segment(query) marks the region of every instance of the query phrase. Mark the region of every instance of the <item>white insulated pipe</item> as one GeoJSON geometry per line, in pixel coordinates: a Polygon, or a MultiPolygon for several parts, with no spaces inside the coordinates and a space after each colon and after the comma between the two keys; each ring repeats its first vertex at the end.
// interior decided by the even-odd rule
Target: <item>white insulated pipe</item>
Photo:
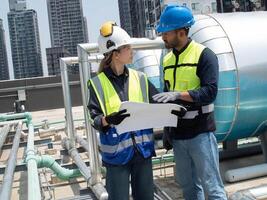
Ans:
{"type": "Polygon", "coordinates": [[[60,58],[60,67],[62,83],[63,95],[64,102],[65,108],[65,113],[67,129],[67,133],[70,140],[70,144],[71,148],[75,147],[74,130],[74,125],[73,120],[72,109],[71,100],[69,83],[67,66],[67,62],[71,64],[73,63],[73,64],[78,61],[77,57],[70,57],[68,58],[60,58]]]}
{"type": "MultiPolygon", "coordinates": [[[[157,38],[153,40],[146,38],[131,38],[130,43],[132,49],[139,50],[157,49],[161,49],[165,48],[164,42],[163,42],[161,37],[157,37],[157,38]]],[[[85,43],[83,44],[79,44],[79,46],[83,48],[87,53],[99,53],[98,43],[85,43]]]]}
{"type": "Polygon", "coordinates": [[[154,49],[152,50],[159,49],[164,49],[165,47],[165,45],[161,37],[156,37],[156,38],[152,40],[147,38],[131,38],[130,44],[132,48],[132,49],[137,50],[145,50],[154,49]]]}
{"type": "Polygon", "coordinates": [[[259,200],[263,200],[267,199],[267,186],[265,185],[254,188],[253,188],[245,190],[239,191],[233,194],[229,197],[229,200],[259,200]]]}
{"type": "Polygon", "coordinates": [[[249,189],[249,192],[257,199],[267,199],[267,186],[261,186],[261,187],[249,189]]]}
{"type": "Polygon", "coordinates": [[[225,174],[225,180],[229,182],[235,182],[250,179],[258,177],[265,176],[267,175],[267,163],[263,163],[265,164],[262,164],[251,166],[235,169],[226,171],[225,174]]]}
{"type": "Polygon", "coordinates": [[[90,151],[88,152],[90,156],[90,166],[91,176],[89,180],[89,184],[90,184],[93,191],[98,198],[99,199],[104,200],[108,199],[108,195],[106,190],[104,186],[101,182],[101,177],[102,177],[100,169],[100,165],[98,153],[97,143],[96,135],[91,126],[89,122],[89,114],[87,110],[87,102],[89,98],[87,90],[87,80],[89,79],[88,62],[99,62],[103,59],[103,55],[88,56],[86,52],[81,48],[78,47],[78,52],[81,60],[78,60],[78,57],[62,58],[60,62],[62,81],[63,93],[65,108],[65,112],[68,132],[70,140],[71,145],[73,148],[75,144],[74,141],[74,125],[72,112],[72,108],[70,94],[69,84],[67,70],[68,65],[73,64],[77,64],[79,61],[80,67],[80,78],[82,93],[82,97],[84,109],[85,123],[89,146],[90,151]]]}
{"type": "Polygon", "coordinates": [[[11,124],[8,124],[6,125],[2,128],[0,130],[0,154],[1,152],[2,146],[4,145],[6,138],[12,126],[9,125],[11,124]]]}
{"type": "Polygon", "coordinates": [[[27,123],[28,120],[26,119],[21,119],[17,120],[7,121],[0,122],[0,126],[8,125],[12,125],[17,124],[20,122],[25,123],[27,123]]]}
{"type": "Polygon", "coordinates": [[[68,135],[70,139],[70,144],[73,148],[75,144],[74,126],[71,101],[69,84],[67,70],[68,65],[72,64],[76,64],[81,61],[80,73],[83,105],[84,109],[85,123],[87,135],[88,138],[92,137],[89,142],[88,140],[90,152],[88,152],[90,156],[90,165],[92,176],[90,180],[91,184],[95,184],[97,182],[101,181],[101,177],[100,164],[98,154],[93,152],[98,152],[97,143],[93,142],[96,136],[94,136],[92,128],[89,122],[89,117],[87,109],[88,94],[87,89],[87,80],[89,79],[88,75],[86,71],[88,70],[88,65],[87,67],[88,62],[99,62],[103,59],[103,55],[88,56],[86,52],[83,52],[83,49],[78,47],[78,52],[81,58],[79,62],[78,57],[69,57],[60,59],[60,64],[62,80],[63,95],[64,99],[65,110],[65,114],[67,125],[67,129],[68,135]]]}
{"type": "Polygon", "coordinates": [[[96,133],[94,129],[92,127],[90,121],[91,120],[89,114],[87,107],[89,96],[90,95],[88,91],[87,82],[91,77],[91,73],[90,64],[92,62],[96,62],[100,61],[103,57],[102,55],[100,58],[97,56],[92,56],[88,59],[88,53],[86,52],[81,44],[77,47],[79,59],[79,68],[81,84],[81,89],[83,106],[84,112],[85,126],[88,143],[88,147],[89,151],[88,151],[90,162],[91,175],[90,184],[94,185],[101,182],[101,176],[102,178],[100,167],[100,160],[98,152],[98,146],[96,133]]]}
{"type": "Polygon", "coordinates": [[[92,186],[92,190],[96,196],[98,198],[96,199],[103,200],[107,200],[108,198],[108,194],[105,188],[102,183],[98,183],[92,186]]]}
{"type": "Polygon", "coordinates": [[[12,148],[10,153],[8,161],[5,169],[5,173],[2,182],[3,180],[3,183],[0,194],[0,199],[10,199],[11,195],[12,187],[14,176],[15,166],[16,168],[17,155],[19,147],[20,140],[22,129],[22,122],[19,122],[17,125],[15,137],[14,136],[12,148]]]}

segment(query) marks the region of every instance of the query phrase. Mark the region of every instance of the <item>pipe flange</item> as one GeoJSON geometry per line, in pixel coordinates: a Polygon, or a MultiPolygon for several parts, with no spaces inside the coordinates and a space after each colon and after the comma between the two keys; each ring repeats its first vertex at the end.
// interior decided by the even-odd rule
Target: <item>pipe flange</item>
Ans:
{"type": "Polygon", "coordinates": [[[29,160],[33,160],[32,159],[36,161],[37,164],[38,162],[38,157],[37,159],[36,155],[27,155],[26,159],[25,160],[27,164],[29,161],[29,160]]]}

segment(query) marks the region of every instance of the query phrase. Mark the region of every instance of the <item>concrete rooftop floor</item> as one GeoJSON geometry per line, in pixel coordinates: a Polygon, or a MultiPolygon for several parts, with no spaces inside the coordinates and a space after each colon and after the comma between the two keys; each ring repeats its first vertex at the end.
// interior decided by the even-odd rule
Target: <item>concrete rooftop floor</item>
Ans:
{"type": "MultiPolygon", "coordinates": [[[[80,190],[86,188],[86,183],[82,177],[77,178],[67,181],[63,181],[56,179],[51,171],[45,167],[39,170],[40,181],[42,186],[42,194],[45,199],[62,199],[76,196],[80,194],[80,190]]],[[[173,199],[177,199],[178,200],[183,199],[179,185],[175,183],[174,179],[173,164],[166,164],[159,166],[154,166],[154,175],[155,183],[173,199]],[[158,168],[163,167],[162,170],[158,168]]],[[[224,180],[224,174],[228,170],[257,164],[264,163],[264,159],[263,155],[256,155],[243,158],[233,159],[220,162],[220,167],[222,176],[224,180]]],[[[12,188],[12,200],[27,200],[27,171],[23,171],[14,173],[14,180],[12,188]]],[[[257,187],[261,185],[267,185],[267,177],[258,178],[234,183],[228,183],[224,181],[225,185],[225,189],[229,195],[241,190],[257,187]]],[[[34,124],[38,124],[47,119],[50,123],[64,120],[64,115],[65,111],[63,107],[62,109],[58,109],[42,111],[32,112],[33,122],[34,124]]],[[[61,140],[53,135],[42,135],[36,134],[35,139],[36,140],[47,138],[51,139],[55,150],[52,155],[56,159],[60,159],[65,163],[71,163],[72,161],[65,156],[60,155],[61,145],[61,140]]],[[[0,167],[4,167],[10,153],[10,149],[4,149],[0,158],[0,167]]],[[[73,107],[73,120],[83,118],[83,108],[81,107],[73,107]]],[[[17,165],[22,164],[26,147],[20,147],[17,156],[17,165]]],[[[47,144],[40,145],[36,145],[37,152],[41,155],[47,154],[47,144]]],[[[66,135],[63,129],[56,134],[61,136],[61,139],[67,136],[66,135]]],[[[64,127],[63,123],[51,125],[51,127],[57,128],[64,127]]],[[[82,158],[88,161],[88,157],[86,153],[81,153],[82,158]]],[[[78,135],[85,136],[84,130],[78,130],[78,135]]],[[[0,184],[2,184],[3,174],[0,174],[0,184]]],[[[82,121],[77,121],[74,125],[81,125],[82,121]]],[[[27,141],[26,136],[20,140],[27,141]]],[[[165,151],[159,151],[158,154],[161,154],[165,151]]]]}

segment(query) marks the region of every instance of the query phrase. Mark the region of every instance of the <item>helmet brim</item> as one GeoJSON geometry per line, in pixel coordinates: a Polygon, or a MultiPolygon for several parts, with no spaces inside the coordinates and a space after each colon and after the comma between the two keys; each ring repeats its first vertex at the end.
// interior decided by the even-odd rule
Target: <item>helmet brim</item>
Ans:
{"type": "Polygon", "coordinates": [[[185,24],[178,26],[174,25],[176,26],[170,26],[172,25],[168,26],[163,26],[160,24],[158,25],[156,29],[158,33],[162,33],[171,31],[184,28],[190,28],[195,22],[195,21],[193,18],[192,20],[185,24]]]}

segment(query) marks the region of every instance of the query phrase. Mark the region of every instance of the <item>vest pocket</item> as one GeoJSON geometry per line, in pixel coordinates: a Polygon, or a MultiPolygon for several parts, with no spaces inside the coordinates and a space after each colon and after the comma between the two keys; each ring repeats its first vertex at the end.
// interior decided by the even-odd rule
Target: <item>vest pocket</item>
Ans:
{"type": "Polygon", "coordinates": [[[100,135],[101,143],[101,144],[106,145],[110,145],[112,146],[117,145],[119,144],[119,140],[120,140],[119,136],[114,130],[115,128],[114,127],[110,129],[106,134],[102,134],[100,135]]]}

